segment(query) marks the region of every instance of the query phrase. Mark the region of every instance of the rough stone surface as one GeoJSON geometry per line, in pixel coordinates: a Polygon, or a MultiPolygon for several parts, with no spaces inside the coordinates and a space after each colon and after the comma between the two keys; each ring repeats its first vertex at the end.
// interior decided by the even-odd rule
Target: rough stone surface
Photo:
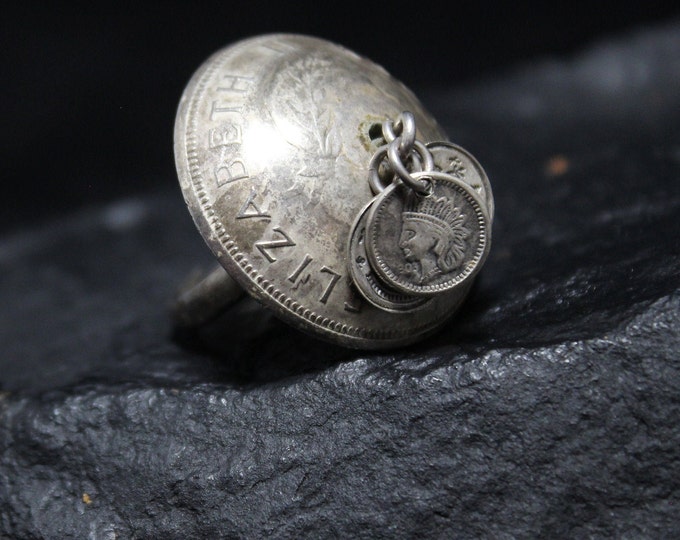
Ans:
{"type": "Polygon", "coordinates": [[[595,48],[570,62],[548,62],[471,87],[421,94],[455,140],[472,151],[486,167],[496,192],[497,216],[493,249],[479,283],[461,315],[427,343],[379,354],[340,349],[302,336],[248,301],[197,336],[172,336],[166,307],[189,271],[210,261],[173,184],[166,192],[148,194],[0,238],[0,537],[22,538],[217,538],[544,537],[680,538],[680,60],[680,26],[669,26],[595,48]]]}

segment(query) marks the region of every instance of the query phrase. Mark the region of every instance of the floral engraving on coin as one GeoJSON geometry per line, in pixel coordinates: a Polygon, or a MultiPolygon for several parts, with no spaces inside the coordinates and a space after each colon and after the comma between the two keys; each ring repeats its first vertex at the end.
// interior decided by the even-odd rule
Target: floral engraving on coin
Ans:
{"type": "Polygon", "coordinates": [[[457,157],[449,158],[449,164],[443,168],[442,167],[442,171],[460,180],[462,180],[465,176],[466,169],[463,165],[461,160],[457,157]]]}
{"type": "Polygon", "coordinates": [[[292,114],[287,118],[295,123],[299,134],[303,134],[307,140],[303,147],[308,148],[315,158],[336,158],[340,151],[341,143],[333,129],[334,121],[332,109],[328,105],[329,101],[327,97],[329,83],[337,79],[339,74],[329,59],[313,55],[297,59],[278,74],[282,84],[286,86],[290,98],[285,101],[292,114]]]}
{"type": "Polygon", "coordinates": [[[494,210],[494,202],[490,184],[485,172],[475,158],[464,149],[452,143],[445,141],[437,141],[426,144],[432,154],[436,170],[440,171],[449,175],[473,188],[481,198],[489,217],[493,220],[494,210]]]}
{"type": "Polygon", "coordinates": [[[338,133],[334,110],[331,104],[338,101],[335,91],[339,81],[345,81],[345,71],[330,59],[321,54],[312,53],[301,57],[294,57],[283,64],[275,76],[267,97],[270,112],[277,128],[285,140],[299,151],[300,167],[296,174],[303,178],[325,178],[334,176],[336,161],[342,150],[342,140],[338,133]]]}

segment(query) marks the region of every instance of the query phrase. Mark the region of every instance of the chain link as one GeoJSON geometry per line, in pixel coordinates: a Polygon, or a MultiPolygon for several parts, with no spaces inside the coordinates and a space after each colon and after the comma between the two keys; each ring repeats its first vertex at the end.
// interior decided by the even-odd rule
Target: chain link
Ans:
{"type": "Polygon", "coordinates": [[[409,187],[421,195],[429,195],[432,190],[432,180],[423,175],[416,179],[410,173],[415,172],[428,172],[434,170],[434,162],[432,154],[424,144],[416,138],[416,127],[414,115],[408,111],[403,111],[395,122],[387,120],[382,125],[382,131],[386,144],[378,148],[372,157],[369,166],[369,184],[374,195],[381,192],[397,177],[409,187]]]}
{"type": "Polygon", "coordinates": [[[399,146],[399,154],[402,159],[406,159],[412,149],[416,139],[416,125],[414,115],[409,111],[402,112],[393,124],[389,119],[382,125],[383,136],[389,144],[398,137],[402,137],[399,146]]]}

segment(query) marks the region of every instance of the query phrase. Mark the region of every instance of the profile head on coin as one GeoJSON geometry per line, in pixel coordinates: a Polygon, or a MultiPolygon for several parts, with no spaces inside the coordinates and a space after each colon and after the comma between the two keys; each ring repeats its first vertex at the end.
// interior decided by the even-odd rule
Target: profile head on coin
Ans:
{"type": "Polygon", "coordinates": [[[429,283],[438,275],[450,272],[460,267],[465,257],[466,243],[472,233],[466,221],[467,217],[456,204],[455,200],[446,197],[422,196],[412,190],[402,213],[402,229],[398,245],[402,249],[406,261],[413,264],[408,269],[420,285],[429,283]]]}
{"type": "MultiPolygon", "coordinates": [[[[383,284],[375,274],[368,260],[365,244],[366,221],[372,202],[370,202],[360,212],[351,229],[348,250],[348,266],[350,275],[358,291],[366,301],[382,310],[390,312],[401,312],[410,311],[421,307],[433,299],[426,297],[414,297],[391,289],[383,284]]],[[[462,293],[460,301],[465,297],[462,293]]]]}
{"type": "Polygon", "coordinates": [[[367,234],[367,251],[376,272],[388,286],[407,294],[432,295],[450,290],[468,282],[480,269],[488,253],[490,245],[490,222],[485,205],[471,187],[448,174],[438,171],[412,173],[415,178],[430,179],[431,191],[426,195],[421,195],[403,183],[393,183],[377,197],[368,219],[367,234]]]}

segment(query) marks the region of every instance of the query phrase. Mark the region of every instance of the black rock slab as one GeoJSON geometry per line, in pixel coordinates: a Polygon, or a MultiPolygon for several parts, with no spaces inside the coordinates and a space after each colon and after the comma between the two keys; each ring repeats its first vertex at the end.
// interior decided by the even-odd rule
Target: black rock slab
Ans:
{"type": "Polygon", "coordinates": [[[426,343],[381,354],[340,349],[298,334],[248,300],[197,336],[172,335],[167,308],[189,271],[211,261],[170,178],[167,192],[145,194],[1,238],[0,252],[0,536],[13,538],[428,537],[446,538],[573,537],[671,538],[680,536],[680,62],[680,26],[672,25],[601,45],[569,62],[548,61],[475,86],[421,94],[453,139],[477,155],[492,179],[497,205],[494,246],[480,280],[462,314],[426,343]]]}

